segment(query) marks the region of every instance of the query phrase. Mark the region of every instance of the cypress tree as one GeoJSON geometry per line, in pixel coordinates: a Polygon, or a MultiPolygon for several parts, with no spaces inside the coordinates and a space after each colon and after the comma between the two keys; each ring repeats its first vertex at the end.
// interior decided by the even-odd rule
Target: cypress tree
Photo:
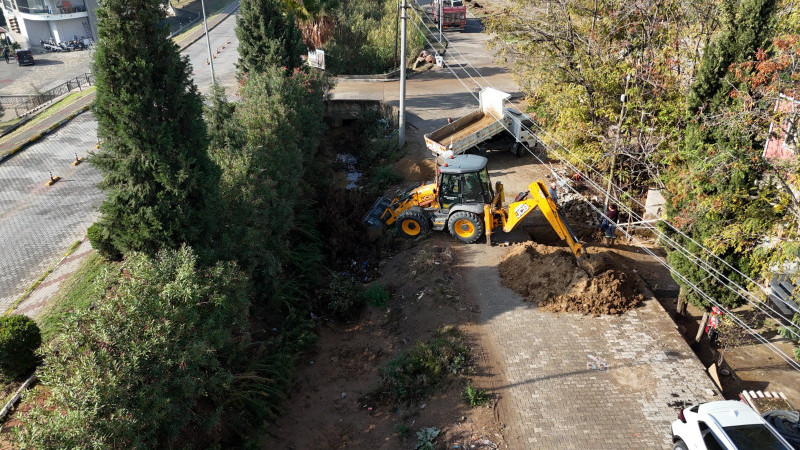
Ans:
{"type": "Polygon", "coordinates": [[[739,6],[738,12],[734,12],[733,0],[722,1],[723,23],[722,31],[706,50],[696,79],[691,88],[688,101],[689,113],[694,114],[705,105],[706,110],[715,111],[727,103],[731,86],[736,84],[729,69],[732,64],[754,59],[757,49],[766,49],[769,45],[774,29],[774,19],[776,7],[776,0],[744,0],[739,6]]]}
{"type": "MultiPolygon", "coordinates": [[[[775,194],[772,185],[756,186],[766,169],[759,155],[764,141],[736,114],[743,109],[742,100],[729,95],[734,88],[748,89],[731,71],[732,64],[755,60],[757,49],[768,49],[774,29],[776,0],[743,0],[734,14],[734,1],[726,0],[723,4],[723,29],[711,45],[706,49],[697,78],[692,86],[688,101],[688,114],[693,117],[686,128],[678,157],[669,169],[667,180],[667,216],[671,222],[680,225],[690,237],[713,251],[715,255],[745,274],[754,274],[759,269],[754,250],[760,241],[761,234],[780,218],[771,205],[775,194]]],[[[693,284],[725,306],[734,307],[741,301],[739,293],[729,290],[704,271],[698,270],[696,263],[677,251],[671,251],[668,256],[670,263],[693,284]]],[[[693,254],[699,255],[726,277],[743,285],[743,278],[727,266],[705,256],[697,245],[668,229],[663,229],[693,254]]],[[[687,290],[688,300],[698,306],[709,308],[711,303],[687,290]]],[[[690,287],[679,281],[684,288],[690,287]]]]}
{"type": "Polygon", "coordinates": [[[306,49],[301,39],[301,33],[296,25],[294,16],[284,11],[277,0],[241,0],[236,30],[236,34],[239,40],[239,53],[238,68],[241,73],[264,73],[269,66],[281,66],[292,69],[302,66],[301,55],[305,53],[306,49]]]}
{"type": "Polygon", "coordinates": [[[185,242],[191,245],[205,241],[209,226],[205,209],[219,178],[207,154],[206,128],[202,118],[202,99],[189,77],[191,70],[187,57],[180,57],[177,46],[168,37],[169,30],[162,22],[165,16],[161,0],[104,0],[97,12],[99,39],[94,61],[97,89],[94,112],[98,122],[98,137],[103,143],[91,161],[104,174],[100,186],[108,195],[101,208],[101,218],[90,230],[90,240],[108,256],[117,256],[134,250],[153,255],[162,247],[175,248],[185,242]]]}

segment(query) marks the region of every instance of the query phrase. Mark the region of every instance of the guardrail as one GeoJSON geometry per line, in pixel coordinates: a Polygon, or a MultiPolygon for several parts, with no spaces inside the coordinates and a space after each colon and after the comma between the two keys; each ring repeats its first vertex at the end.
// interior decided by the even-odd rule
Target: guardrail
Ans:
{"type": "Polygon", "coordinates": [[[18,8],[19,12],[30,14],[47,14],[54,15],[65,14],[69,14],[81,12],[86,12],[87,10],[84,5],[74,5],[76,6],[52,8],[48,7],[31,7],[19,6],[18,8]]]}
{"type": "Polygon", "coordinates": [[[7,105],[14,108],[17,117],[23,117],[27,115],[45,104],[74,90],[81,90],[85,87],[92,86],[95,82],[94,75],[88,73],[67,81],[41,94],[30,96],[0,96],[0,104],[7,105]]]}

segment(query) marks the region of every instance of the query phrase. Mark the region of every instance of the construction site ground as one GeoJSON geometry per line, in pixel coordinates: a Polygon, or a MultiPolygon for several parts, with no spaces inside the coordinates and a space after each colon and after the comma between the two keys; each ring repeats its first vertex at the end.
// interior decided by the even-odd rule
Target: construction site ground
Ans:
{"type": "MultiPolygon", "coordinates": [[[[589,253],[607,253],[614,270],[639,275],[645,284],[640,293],[645,301],[626,314],[598,316],[544,311],[504,285],[498,267],[509,253],[530,242],[550,247],[562,245],[539,213],[533,213],[514,233],[494,235],[495,246],[459,244],[446,233],[433,233],[419,241],[397,244],[381,258],[378,282],[388,287],[391,297],[385,308],[369,307],[359,318],[341,324],[321,320],[319,344],[302,356],[284,414],[271,426],[264,448],[414,448],[415,431],[431,426],[441,429],[437,448],[571,449],[576,448],[669,448],[669,425],[682,405],[721,398],[704,369],[716,358],[704,341],[690,349],[701,313],[690,307],[689,316],[673,318],[678,289],[667,271],[637,246],[621,241],[609,248],[597,242],[597,230],[589,226],[576,226],[578,233],[589,242],[589,253]],[[455,381],[425,401],[407,407],[369,402],[379,380],[378,369],[400,351],[429,338],[442,325],[456,325],[464,331],[473,359],[472,384],[490,391],[490,405],[469,409],[460,398],[464,385],[455,381]]],[[[395,166],[409,183],[432,179],[432,158],[424,146],[423,135],[477,108],[477,102],[448,70],[432,70],[409,79],[407,102],[407,152],[395,166]]],[[[731,350],[726,358],[734,374],[722,380],[728,399],[740,388],[784,391],[795,404],[800,404],[798,376],[762,347],[750,346],[731,350]]],[[[485,77],[464,81],[476,93],[479,80],[520,97],[508,69],[493,61],[479,23],[470,18],[465,32],[448,34],[468,62],[485,77]]],[[[547,176],[547,168],[528,155],[518,159],[505,150],[487,152],[492,180],[504,182],[508,202],[532,181],[547,176]]],[[[332,94],[332,99],[374,99],[398,105],[398,82],[340,82],[332,94]]],[[[534,268],[547,274],[546,266],[534,268]]]]}

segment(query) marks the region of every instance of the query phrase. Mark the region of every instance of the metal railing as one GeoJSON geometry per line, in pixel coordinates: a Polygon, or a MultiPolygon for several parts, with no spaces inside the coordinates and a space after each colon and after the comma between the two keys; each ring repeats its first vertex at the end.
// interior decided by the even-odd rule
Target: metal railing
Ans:
{"type": "Polygon", "coordinates": [[[45,6],[35,7],[27,7],[21,6],[18,8],[19,12],[30,14],[49,14],[54,15],[65,14],[69,14],[81,12],[86,12],[87,10],[84,5],[74,5],[76,6],[63,7],[59,7],[53,8],[45,6]]]}
{"type": "Polygon", "coordinates": [[[65,82],[43,93],[31,96],[0,96],[0,104],[7,105],[14,108],[17,117],[22,117],[29,114],[43,105],[70,92],[77,90],[81,90],[85,87],[92,86],[95,82],[94,75],[88,73],[65,82]]]}

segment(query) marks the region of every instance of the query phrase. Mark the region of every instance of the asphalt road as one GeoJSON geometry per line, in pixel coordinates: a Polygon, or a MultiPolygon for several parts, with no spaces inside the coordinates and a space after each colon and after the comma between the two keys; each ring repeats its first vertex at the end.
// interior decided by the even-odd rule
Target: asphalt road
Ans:
{"type": "MultiPolygon", "coordinates": [[[[239,42],[235,34],[236,17],[234,13],[209,32],[210,42],[214,65],[215,77],[218,83],[224,87],[228,95],[232,96],[237,86],[235,74],[236,70],[235,64],[238,59],[238,54],[237,50],[239,42]]],[[[183,54],[188,56],[193,70],[193,79],[201,93],[205,94],[209,92],[212,83],[211,78],[211,67],[208,63],[208,48],[205,36],[185,49],[183,54]]]]}

